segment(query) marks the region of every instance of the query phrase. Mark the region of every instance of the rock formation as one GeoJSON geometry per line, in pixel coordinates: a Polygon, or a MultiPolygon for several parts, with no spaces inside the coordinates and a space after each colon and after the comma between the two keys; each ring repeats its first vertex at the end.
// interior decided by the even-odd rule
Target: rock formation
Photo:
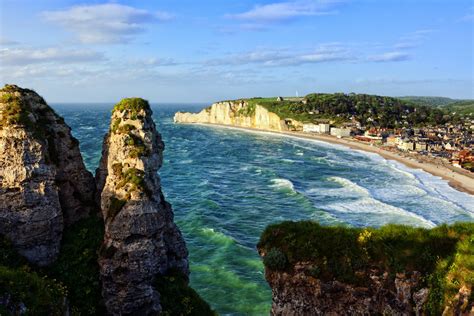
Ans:
{"type": "MultiPolygon", "coordinates": [[[[283,131],[288,130],[288,126],[287,122],[276,114],[269,111],[263,106],[256,104],[249,104],[249,102],[244,100],[239,100],[237,101],[228,101],[215,103],[198,113],[177,112],[174,117],[174,122],[179,123],[196,123],[217,124],[260,129],[275,131],[283,131]]],[[[294,125],[299,123],[293,120],[291,123],[294,125]]]]}
{"type": "Polygon", "coordinates": [[[123,100],[114,107],[109,131],[104,140],[102,158],[96,176],[101,208],[105,224],[105,234],[99,260],[105,303],[110,314],[131,315],[147,315],[159,313],[161,309],[159,292],[153,287],[153,281],[157,275],[164,274],[170,269],[178,270],[187,277],[189,273],[186,246],[179,230],[173,221],[173,214],[170,204],[165,201],[157,172],[162,164],[164,144],[156,130],[148,102],[142,99],[135,98],[123,100]]]}
{"type": "Polygon", "coordinates": [[[31,262],[40,265],[46,265],[54,261],[57,256],[64,226],[68,225],[89,214],[93,208],[95,185],[92,174],[86,170],[79,150],[78,141],[71,135],[71,131],[62,118],[51,109],[40,96],[33,91],[12,85],[6,85],[0,92],[0,234],[11,240],[16,249],[31,262]]]}

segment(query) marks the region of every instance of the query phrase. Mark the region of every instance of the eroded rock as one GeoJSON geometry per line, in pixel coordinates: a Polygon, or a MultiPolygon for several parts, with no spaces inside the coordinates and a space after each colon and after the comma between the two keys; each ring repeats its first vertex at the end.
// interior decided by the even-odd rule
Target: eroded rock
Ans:
{"type": "Polygon", "coordinates": [[[186,245],[179,230],[173,221],[173,213],[170,204],[166,202],[162,193],[158,171],[162,164],[164,145],[152,119],[152,113],[147,101],[140,99],[124,99],[114,107],[110,129],[104,140],[102,159],[96,175],[100,204],[105,223],[105,234],[99,260],[103,285],[103,295],[109,313],[124,315],[136,314],[145,315],[160,313],[159,292],[152,286],[155,276],[166,273],[171,268],[180,270],[186,277],[189,273],[186,245]]]}

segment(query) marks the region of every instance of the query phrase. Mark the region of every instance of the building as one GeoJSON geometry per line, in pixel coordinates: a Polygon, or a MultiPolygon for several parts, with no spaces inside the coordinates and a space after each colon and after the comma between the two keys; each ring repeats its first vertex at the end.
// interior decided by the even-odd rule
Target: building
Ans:
{"type": "Polygon", "coordinates": [[[408,139],[403,139],[402,141],[401,139],[398,145],[398,148],[403,151],[413,151],[415,148],[415,143],[412,141],[408,139]]]}
{"type": "Polygon", "coordinates": [[[330,125],[328,124],[320,124],[307,123],[303,124],[303,132],[311,133],[315,133],[328,134],[330,131],[330,125]]]}
{"type": "Polygon", "coordinates": [[[351,130],[347,128],[338,128],[332,127],[334,128],[330,128],[330,134],[339,138],[345,137],[349,137],[351,132],[351,130]]]}
{"type": "Polygon", "coordinates": [[[310,123],[306,123],[308,124],[303,124],[303,132],[310,133],[320,133],[320,129],[319,125],[314,124],[310,123]]]}
{"type": "Polygon", "coordinates": [[[328,124],[320,123],[319,126],[319,133],[325,134],[329,134],[330,132],[330,124],[328,124]]]}
{"type": "Polygon", "coordinates": [[[415,150],[418,151],[427,151],[428,149],[428,144],[426,142],[422,142],[418,141],[415,144],[415,150]]]}
{"type": "Polygon", "coordinates": [[[386,138],[386,142],[387,146],[391,146],[395,147],[399,144],[400,138],[400,137],[393,135],[390,136],[386,138]]]}

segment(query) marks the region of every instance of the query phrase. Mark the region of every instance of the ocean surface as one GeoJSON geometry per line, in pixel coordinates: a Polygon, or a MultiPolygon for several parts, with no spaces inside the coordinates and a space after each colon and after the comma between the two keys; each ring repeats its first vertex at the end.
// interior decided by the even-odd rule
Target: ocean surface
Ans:
{"type": "MultiPolygon", "coordinates": [[[[443,180],[419,170],[410,169],[395,161],[388,161],[377,155],[351,150],[341,146],[268,133],[248,132],[229,128],[173,124],[172,116],[178,110],[197,111],[205,105],[154,105],[153,110],[158,129],[165,143],[164,164],[160,172],[163,190],[168,201],[173,205],[175,220],[183,233],[189,249],[191,266],[191,284],[221,315],[268,315],[271,303],[271,292],[264,278],[262,263],[255,249],[260,235],[266,225],[286,220],[314,220],[324,224],[339,224],[357,226],[378,226],[388,223],[396,223],[427,227],[458,221],[474,221],[474,198],[468,194],[456,191],[443,180]]],[[[82,153],[87,167],[94,174],[99,162],[103,137],[108,128],[112,104],[78,104],[52,105],[72,128],[74,136],[79,139],[82,153]]]]}

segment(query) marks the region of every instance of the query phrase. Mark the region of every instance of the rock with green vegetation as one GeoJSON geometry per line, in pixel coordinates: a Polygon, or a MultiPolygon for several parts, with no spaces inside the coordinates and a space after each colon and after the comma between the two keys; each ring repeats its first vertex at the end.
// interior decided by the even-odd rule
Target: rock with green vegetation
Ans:
{"type": "MultiPolygon", "coordinates": [[[[183,237],[173,221],[173,213],[170,204],[166,202],[162,193],[158,171],[162,164],[164,145],[152,119],[152,112],[147,101],[137,98],[123,99],[113,108],[110,129],[104,140],[101,162],[96,175],[99,199],[105,223],[105,234],[99,257],[101,276],[103,287],[102,292],[108,312],[115,315],[143,314],[148,315],[166,311],[167,306],[161,304],[173,299],[166,296],[167,289],[157,287],[154,280],[167,275],[169,271],[178,271],[182,279],[179,284],[186,289],[189,271],[186,246],[183,237]]],[[[182,297],[186,300],[195,300],[195,295],[189,293],[182,297]]],[[[191,302],[188,308],[193,309],[195,305],[191,302]]],[[[181,315],[192,315],[186,312],[181,315]]]]}
{"type": "Polygon", "coordinates": [[[95,185],[93,177],[85,168],[79,149],[78,142],[71,134],[70,129],[61,117],[54,112],[38,94],[31,90],[12,85],[6,85],[0,92],[0,219],[0,235],[6,236],[20,253],[34,263],[40,265],[46,265],[54,261],[58,254],[61,237],[64,227],[69,225],[86,216],[94,209],[94,195],[95,185]]]}
{"type": "Polygon", "coordinates": [[[458,223],[450,226],[442,225],[432,229],[417,228],[395,225],[389,225],[377,229],[369,228],[326,227],[310,221],[286,222],[268,226],[260,238],[258,249],[265,265],[265,276],[272,289],[272,315],[305,315],[346,314],[369,315],[375,314],[386,315],[468,315],[474,313],[474,223],[458,223]]]}

